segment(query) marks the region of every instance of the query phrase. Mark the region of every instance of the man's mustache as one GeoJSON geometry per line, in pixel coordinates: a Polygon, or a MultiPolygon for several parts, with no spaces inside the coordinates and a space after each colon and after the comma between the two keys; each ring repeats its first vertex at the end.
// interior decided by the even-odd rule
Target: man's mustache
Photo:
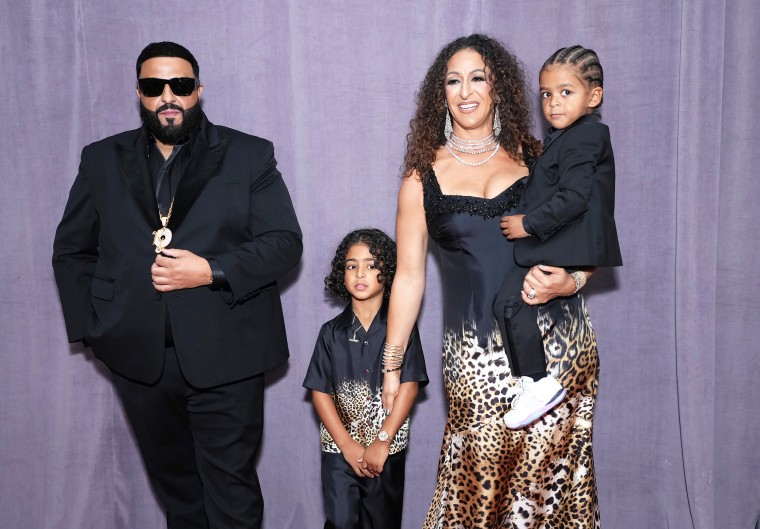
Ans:
{"type": "Polygon", "coordinates": [[[157,114],[166,110],[176,110],[180,112],[184,115],[184,109],[174,104],[168,103],[159,107],[155,112],[157,114]]]}

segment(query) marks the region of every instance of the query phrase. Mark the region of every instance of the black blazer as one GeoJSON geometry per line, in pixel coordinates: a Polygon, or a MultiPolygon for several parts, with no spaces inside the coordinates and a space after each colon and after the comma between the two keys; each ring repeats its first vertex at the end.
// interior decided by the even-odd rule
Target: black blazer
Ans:
{"type": "Polygon", "coordinates": [[[519,211],[525,213],[528,225],[533,233],[531,237],[514,240],[514,253],[517,264],[526,267],[542,264],[565,267],[620,266],[622,262],[614,217],[615,183],[615,168],[608,127],[599,122],[597,115],[591,114],[582,117],[566,129],[554,131],[532,171],[520,202],[519,211]]]}
{"type": "Polygon", "coordinates": [[[212,291],[208,286],[160,294],[152,288],[150,268],[156,256],[151,233],[160,226],[156,201],[146,156],[147,137],[144,128],[125,132],[84,147],[80,167],[55,236],[53,262],[69,341],[86,340],[98,357],[116,373],[147,384],[158,380],[163,368],[166,311],[170,314],[174,344],[186,380],[199,387],[209,387],[246,378],[283,363],[289,357],[277,279],[298,264],[302,251],[301,233],[288,192],[277,167],[271,142],[208,122],[204,115],[184,173],[177,189],[169,226],[174,236],[171,245],[217,261],[230,285],[230,291],[212,291]]]}

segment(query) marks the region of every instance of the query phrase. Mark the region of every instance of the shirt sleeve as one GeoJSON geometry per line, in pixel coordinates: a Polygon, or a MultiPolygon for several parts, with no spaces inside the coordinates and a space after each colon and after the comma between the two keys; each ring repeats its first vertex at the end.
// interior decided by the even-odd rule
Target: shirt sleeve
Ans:
{"type": "Polygon", "coordinates": [[[427,374],[424,356],[418,329],[415,323],[404,356],[402,364],[400,383],[417,381],[420,387],[426,386],[429,382],[427,374]]]}
{"type": "Polygon", "coordinates": [[[229,284],[223,271],[217,262],[214,258],[207,258],[211,271],[212,279],[212,284],[208,287],[212,290],[220,290],[229,291],[229,284]]]}
{"type": "Polygon", "coordinates": [[[331,353],[330,340],[331,333],[329,324],[325,323],[320,330],[306,375],[302,385],[308,389],[330,394],[334,391],[332,380],[331,353]]]}

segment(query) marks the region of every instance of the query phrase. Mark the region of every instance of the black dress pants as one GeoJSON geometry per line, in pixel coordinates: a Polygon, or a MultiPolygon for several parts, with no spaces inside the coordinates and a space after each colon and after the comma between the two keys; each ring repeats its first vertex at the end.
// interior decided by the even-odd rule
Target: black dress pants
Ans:
{"type": "Polygon", "coordinates": [[[546,374],[546,361],[543,340],[538,324],[538,306],[524,303],[520,294],[525,277],[529,269],[515,265],[508,273],[494,303],[494,312],[508,358],[513,376],[532,376],[546,374]]]}
{"type": "Polygon", "coordinates": [[[264,376],[260,375],[209,389],[194,388],[183,378],[174,348],[166,348],[165,365],[160,381],[152,385],[138,383],[113,373],[113,380],[134,433],[153,488],[165,508],[169,529],[252,529],[262,526],[263,501],[255,466],[255,458],[260,445],[263,425],[264,376]]]}
{"type": "Polygon", "coordinates": [[[389,456],[380,475],[373,478],[357,476],[342,454],[322,453],[321,471],[326,521],[323,529],[400,529],[401,524],[404,488],[406,450],[389,456]]]}

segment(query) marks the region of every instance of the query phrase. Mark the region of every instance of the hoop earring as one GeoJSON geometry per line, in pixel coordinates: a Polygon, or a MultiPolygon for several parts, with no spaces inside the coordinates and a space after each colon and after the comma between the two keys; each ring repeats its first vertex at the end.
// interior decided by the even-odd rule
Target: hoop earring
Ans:
{"type": "Polygon", "coordinates": [[[449,111],[447,104],[446,106],[446,114],[444,130],[444,135],[447,141],[450,139],[453,132],[451,117],[449,111]]]}
{"type": "Polygon", "coordinates": [[[498,107],[495,107],[494,115],[493,128],[493,136],[498,137],[502,129],[500,117],[498,107]]]}

